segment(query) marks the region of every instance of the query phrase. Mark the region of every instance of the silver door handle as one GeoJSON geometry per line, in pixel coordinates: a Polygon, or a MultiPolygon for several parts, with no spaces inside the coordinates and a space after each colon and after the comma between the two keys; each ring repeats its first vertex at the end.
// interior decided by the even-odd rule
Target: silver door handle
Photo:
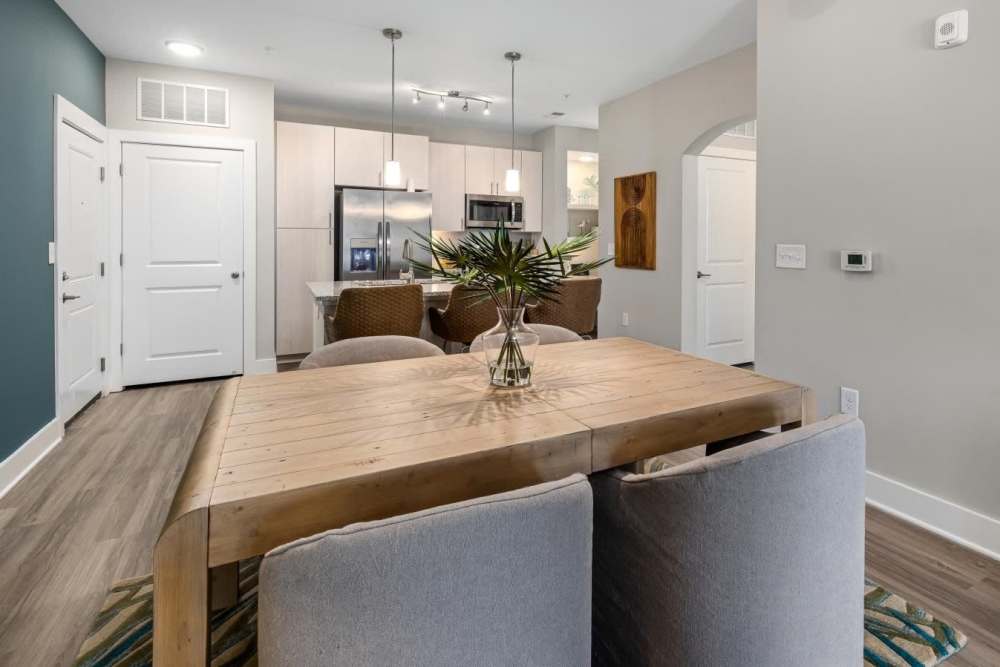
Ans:
{"type": "Polygon", "coordinates": [[[237,279],[241,276],[241,272],[235,271],[230,274],[232,279],[237,279]]]}
{"type": "Polygon", "coordinates": [[[712,274],[710,274],[704,273],[699,270],[698,272],[697,270],[697,278],[711,277],[712,274]]]}
{"type": "Polygon", "coordinates": [[[66,301],[76,300],[80,298],[80,296],[67,294],[63,293],[61,298],[63,303],[68,302],[66,301]]]}

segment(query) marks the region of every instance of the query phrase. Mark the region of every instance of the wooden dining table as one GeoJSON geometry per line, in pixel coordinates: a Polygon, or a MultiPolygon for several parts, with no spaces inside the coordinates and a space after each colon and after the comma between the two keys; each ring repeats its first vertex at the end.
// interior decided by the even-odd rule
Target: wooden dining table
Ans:
{"type": "Polygon", "coordinates": [[[812,420],[815,410],[811,392],[803,387],[629,338],[611,338],[539,347],[531,387],[522,389],[491,388],[480,355],[462,354],[227,379],[216,394],[177,491],[154,553],[154,658],[156,665],[202,665],[208,660],[210,613],[235,602],[237,561],[322,531],[518,488],[579,473],[590,474],[700,444],[713,443],[772,427],[792,428],[812,420]]]}

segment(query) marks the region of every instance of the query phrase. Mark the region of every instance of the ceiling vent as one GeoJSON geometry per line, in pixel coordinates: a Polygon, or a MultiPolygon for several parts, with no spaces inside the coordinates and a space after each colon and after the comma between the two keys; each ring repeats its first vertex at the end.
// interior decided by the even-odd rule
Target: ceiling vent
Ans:
{"type": "Polygon", "coordinates": [[[181,83],[139,78],[137,82],[137,116],[139,120],[220,127],[229,127],[229,93],[228,89],[181,83]]]}

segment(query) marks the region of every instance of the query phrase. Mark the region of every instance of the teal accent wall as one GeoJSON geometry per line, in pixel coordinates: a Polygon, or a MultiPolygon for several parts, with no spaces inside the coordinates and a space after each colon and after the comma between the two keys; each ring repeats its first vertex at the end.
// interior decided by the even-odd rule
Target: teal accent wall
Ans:
{"type": "Polygon", "coordinates": [[[5,459],[55,416],[53,271],[47,260],[47,244],[54,239],[53,184],[53,136],[54,94],[59,94],[101,122],[105,120],[105,57],[52,0],[1,0],[0,5],[0,229],[0,377],[0,460],[5,459]]]}

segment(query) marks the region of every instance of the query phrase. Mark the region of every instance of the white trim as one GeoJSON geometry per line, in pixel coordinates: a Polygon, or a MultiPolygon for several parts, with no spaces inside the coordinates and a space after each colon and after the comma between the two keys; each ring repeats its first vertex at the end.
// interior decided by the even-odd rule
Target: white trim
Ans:
{"type": "MultiPolygon", "coordinates": [[[[105,173],[104,185],[110,181],[107,146],[108,131],[105,126],[61,96],[54,94],[53,167],[53,241],[56,249],[55,260],[52,264],[53,290],[54,364],[54,389],[56,420],[62,425],[70,417],[62,414],[60,358],[59,350],[60,316],[59,241],[60,195],[60,149],[64,128],[69,127],[104,145],[101,165],[105,173]]],[[[99,348],[110,361],[109,322],[110,280],[102,280],[103,284],[97,291],[97,301],[99,328],[99,348]]],[[[105,188],[103,192],[105,199],[102,203],[103,213],[99,218],[103,218],[107,227],[109,209],[108,192],[110,188],[105,188]]],[[[105,269],[109,268],[107,239],[105,237],[100,260],[105,262],[105,269]]],[[[102,393],[106,396],[111,386],[111,374],[106,372],[103,381],[102,393]]]]}
{"type": "Polygon", "coordinates": [[[277,373],[277,363],[276,358],[265,358],[261,359],[255,359],[249,367],[245,371],[246,375],[277,373]]]}
{"type": "Polygon", "coordinates": [[[715,146],[710,144],[699,156],[714,157],[743,160],[757,162],[757,155],[756,151],[715,146]]]}
{"type": "Polygon", "coordinates": [[[8,492],[39,462],[62,441],[64,430],[63,423],[56,417],[44,426],[27,441],[5,459],[0,462],[0,499],[8,492]]]}
{"type": "Polygon", "coordinates": [[[695,319],[697,315],[697,277],[697,242],[698,194],[698,155],[682,155],[682,195],[681,266],[681,351],[688,354],[695,354],[697,350],[697,332],[695,319]]]}
{"type": "Polygon", "coordinates": [[[1000,520],[943,499],[871,471],[866,471],[866,494],[868,504],[993,559],[1000,561],[1000,520]]]}
{"type": "MultiPolygon", "coordinates": [[[[123,157],[123,145],[130,143],[242,151],[245,180],[244,202],[243,315],[243,374],[252,374],[274,371],[274,359],[256,359],[257,245],[257,169],[256,140],[137,131],[111,130],[109,134],[109,155],[114,156],[109,162],[121,164],[123,157]],[[261,372],[260,368],[271,368],[261,372]]],[[[112,318],[111,349],[117,352],[111,355],[110,376],[113,391],[123,389],[122,357],[117,351],[123,340],[122,321],[122,268],[117,260],[122,250],[122,175],[116,166],[111,178],[111,239],[110,256],[116,260],[111,263],[111,312],[112,318]]]]}

